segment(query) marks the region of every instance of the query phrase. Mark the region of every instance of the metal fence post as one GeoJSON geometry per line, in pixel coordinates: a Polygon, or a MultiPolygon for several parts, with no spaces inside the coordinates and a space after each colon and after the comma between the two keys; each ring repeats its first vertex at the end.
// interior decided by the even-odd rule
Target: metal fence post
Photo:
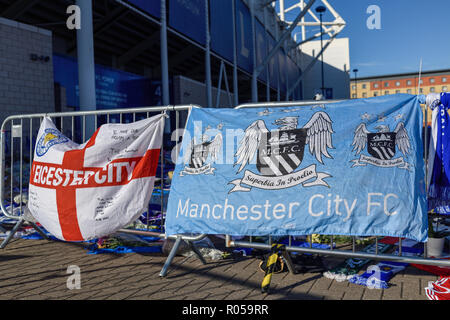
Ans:
{"type": "Polygon", "coordinates": [[[213,104],[212,99],[212,84],[211,77],[210,44],[210,37],[209,14],[209,0],[204,0],[205,6],[205,16],[206,24],[205,28],[206,32],[205,57],[205,62],[206,84],[207,107],[212,107],[213,104]]]}
{"type": "Polygon", "coordinates": [[[239,96],[238,81],[237,60],[237,52],[236,25],[236,0],[231,0],[231,2],[233,14],[232,13],[233,19],[233,86],[234,102],[234,106],[240,105],[239,104],[239,96]]]}
{"type": "MultiPolygon", "coordinates": [[[[80,8],[82,13],[81,28],[77,30],[77,54],[78,58],[79,88],[79,102],[81,111],[96,110],[96,93],[95,72],[94,49],[93,23],[92,4],[92,0],[77,0],[76,3],[80,8]]],[[[94,124],[90,121],[87,126],[89,136],[94,133],[94,124]]]]}
{"type": "Polygon", "coordinates": [[[252,44],[253,46],[253,63],[252,84],[252,101],[254,102],[258,102],[258,83],[257,76],[258,78],[257,67],[257,50],[256,41],[255,10],[256,10],[255,5],[255,0],[250,0],[251,2],[251,9],[250,7],[251,13],[252,44]]]}

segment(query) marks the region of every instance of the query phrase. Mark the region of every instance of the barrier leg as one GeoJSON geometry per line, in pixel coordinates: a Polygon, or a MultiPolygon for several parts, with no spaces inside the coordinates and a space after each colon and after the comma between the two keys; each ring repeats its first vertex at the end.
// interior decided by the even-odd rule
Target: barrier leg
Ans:
{"type": "Polygon", "coordinates": [[[297,271],[294,265],[288,252],[286,250],[282,252],[282,257],[283,257],[285,261],[287,266],[290,273],[295,274],[297,273],[297,271]]]}
{"type": "Polygon", "coordinates": [[[20,219],[13,228],[9,234],[5,239],[0,246],[0,249],[4,249],[6,246],[10,241],[12,239],[14,235],[22,225],[23,225],[24,221],[23,219],[20,219]]]}
{"type": "Polygon", "coordinates": [[[180,237],[182,236],[178,236],[175,241],[174,245],[171,250],[167,259],[159,275],[162,277],[165,277],[167,273],[168,269],[172,262],[172,261],[176,254],[181,243],[182,238],[180,237]]]}
{"type": "Polygon", "coordinates": [[[36,223],[28,221],[32,226],[45,240],[49,240],[49,238],[43,231],[40,227],[36,225],[36,223]]]}
{"type": "Polygon", "coordinates": [[[207,263],[202,255],[198,249],[193,242],[190,241],[188,242],[191,249],[202,263],[202,264],[206,265],[207,263]]]}

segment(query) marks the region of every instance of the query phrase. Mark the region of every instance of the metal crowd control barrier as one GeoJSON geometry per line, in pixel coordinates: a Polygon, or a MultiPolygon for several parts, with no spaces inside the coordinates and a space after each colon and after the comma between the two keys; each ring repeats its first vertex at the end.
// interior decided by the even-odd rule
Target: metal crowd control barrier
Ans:
{"type": "MultiPolygon", "coordinates": [[[[358,252],[356,249],[356,237],[352,237],[352,250],[341,250],[333,248],[333,236],[330,237],[331,244],[330,249],[319,249],[313,248],[312,237],[309,237],[309,248],[300,247],[296,246],[292,246],[292,236],[288,236],[288,244],[286,247],[286,252],[311,253],[309,254],[327,255],[345,258],[365,259],[389,261],[449,267],[450,265],[450,260],[444,260],[428,258],[426,244],[424,244],[424,253],[422,257],[402,256],[402,238],[399,238],[398,247],[397,251],[399,255],[389,254],[379,254],[378,249],[378,237],[375,237],[375,253],[358,252]]],[[[323,100],[321,101],[312,101],[280,102],[252,103],[237,106],[235,109],[250,108],[271,108],[297,106],[307,106],[322,105],[344,101],[346,100],[323,100]]],[[[226,235],[225,241],[227,247],[236,247],[251,248],[270,251],[272,243],[272,238],[269,234],[269,243],[262,243],[254,242],[250,236],[249,241],[234,241],[230,235],[226,235]]],[[[295,273],[295,269],[290,260],[288,255],[284,255],[289,272],[295,273]]],[[[427,130],[425,130],[425,144],[424,153],[425,161],[427,161],[427,134],[427,130]]],[[[425,106],[425,123],[427,123],[428,115],[428,106],[425,106]]]]}
{"type": "MultiPolygon", "coordinates": [[[[26,197],[23,191],[28,185],[34,152],[34,144],[43,117],[50,117],[61,132],[77,143],[84,143],[102,123],[126,123],[144,119],[159,113],[166,113],[170,120],[175,120],[175,130],[180,129],[181,115],[188,113],[191,109],[201,107],[196,105],[180,105],[178,106],[167,106],[145,107],[125,109],[104,110],[56,113],[43,113],[24,115],[15,115],[7,117],[1,126],[0,147],[1,164],[0,169],[0,207],[4,217],[13,221],[17,221],[9,234],[1,244],[0,249],[4,249],[23,224],[29,224],[46,239],[48,238],[31,216],[24,214],[26,206],[26,197]],[[171,118],[175,112],[175,119],[171,118]]],[[[190,236],[184,235],[176,235],[168,236],[163,232],[164,226],[163,212],[164,208],[164,142],[161,149],[160,165],[161,207],[161,232],[151,231],[147,217],[146,230],[122,229],[118,231],[138,235],[143,235],[175,240],[173,247],[159,275],[164,277],[182,241],[186,241],[197,257],[205,264],[206,262],[193,243],[207,236],[203,234],[190,236]]],[[[0,231],[6,231],[2,227],[0,231]]]]}

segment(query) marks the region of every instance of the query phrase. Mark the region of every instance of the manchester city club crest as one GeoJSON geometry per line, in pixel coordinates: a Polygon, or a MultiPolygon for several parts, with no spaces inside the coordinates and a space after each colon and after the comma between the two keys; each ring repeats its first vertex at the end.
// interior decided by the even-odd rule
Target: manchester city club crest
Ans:
{"type": "Polygon", "coordinates": [[[299,170],[304,160],[305,148],[309,145],[309,150],[319,163],[324,164],[323,157],[333,159],[328,150],[334,148],[332,144],[332,137],[333,133],[332,122],[328,114],[324,112],[316,112],[302,128],[298,127],[299,117],[293,116],[281,118],[274,121],[273,125],[279,128],[270,131],[263,120],[257,120],[247,128],[237,150],[235,166],[239,165],[238,174],[249,164],[256,159],[256,167],[258,173],[246,170],[243,178],[229,182],[235,186],[230,192],[242,191],[249,192],[253,188],[268,190],[280,190],[300,185],[304,187],[317,186],[329,186],[325,179],[332,175],[316,171],[316,163],[299,170]]]}
{"type": "Polygon", "coordinates": [[[372,132],[368,130],[365,123],[361,123],[356,129],[352,145],[356,155],[360,155],[359,159],[352,160],[353,164],[353,167],[371,165],[381,167],[396,167],[409,170],[410,165],[406,162],[405,158],[409,154],[410,146],[410,140],[403,122],[399,122],[394,130],[392,132],[388,125],[378,125],[375,129],[379,132],[372,132]],[[398,148],[404,157],[395,158],[398,148]],[[370,156],[362,154],[361,153],[366,147],[370,156]]]}
{"type": "Polygon", "coordinates": [[[205,133],[211,128],[209,126],[198,142],[194,137],[187,147],[184,160],[188,165],[181,171],[180,176],[191,175],[198,175],[203,174],[207,175],[214,174],[215,169],[212,165],[218,158],[218,156],[222,148],[223,140],[223,136],[220,131],[224,125],[220,124],[217,128],[218,132],[215,136],[211,137],[205,133]]]}
{"type": "Polygon", "coordinates": [[[57,144],[65,143],[69,141],[69,139],[63,135],[57,130],[52,128],[47,128],[49,129],[45,129],[43,134],[42,135],[39,139],[36,146],[36,153],[38,157],[41,157],[46,154],[49,149],[53,146],[57,144]]]}

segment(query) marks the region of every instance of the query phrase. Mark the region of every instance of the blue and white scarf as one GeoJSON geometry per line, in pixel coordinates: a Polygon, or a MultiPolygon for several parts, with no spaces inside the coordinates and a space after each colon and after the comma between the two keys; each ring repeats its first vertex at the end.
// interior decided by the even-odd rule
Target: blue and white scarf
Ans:
{"type": "Polygon", "coordinates": [[[429,210],[437,209],[450,205],[450,117],[447,111],[450,106],[450,94],[446,93],[440,93],[440,104],[436,104],[429,106],[433,109],[432,118],[432,133],[430,141],[430,147],[428,157],[428,175],[429,183],[428,196],[429,210]]]}
{"type": "MultiPolygon", "coordinates": [[[[382,261],[375,265],[372,265],[367,268],[367,271],[360,275],[356,275],[348,280],[349,282],[360,285],[366,286],[371,289],[385,289],[389,288],[389,281],[398,273],[404,270],[410,264],[406,263],[389,261],[382,261]]],[[[423,249],[421,246],[417,247],[418,242],[409,239],[404,241],[406,245],[402,245],[402,256],[418,256],[423,253],[423,249]]],[[[398,248],[394,254],[398,256],[398,248]]]]}

